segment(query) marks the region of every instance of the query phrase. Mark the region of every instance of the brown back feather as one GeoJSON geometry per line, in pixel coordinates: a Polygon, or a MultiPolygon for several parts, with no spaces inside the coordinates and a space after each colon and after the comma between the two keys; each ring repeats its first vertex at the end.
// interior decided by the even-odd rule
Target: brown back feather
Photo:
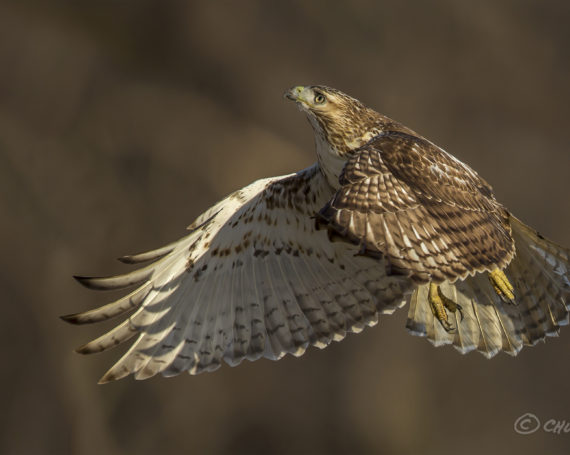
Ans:
{"type": "Polygon", "coordinates": [[[416,282],[455,280],[479,272],[506,267],[513,257],[514,245],[508,222],[508,213],[494,198],[491,187],[472,170],[423,138],[398,131],[389,131],[380,134],[352,155],[340,176],[341,187],[327,205],[319,212],[319,219],[348,240],[361,245],[363,254],[387,257],[395,272],[407,274],[416,282]]]}

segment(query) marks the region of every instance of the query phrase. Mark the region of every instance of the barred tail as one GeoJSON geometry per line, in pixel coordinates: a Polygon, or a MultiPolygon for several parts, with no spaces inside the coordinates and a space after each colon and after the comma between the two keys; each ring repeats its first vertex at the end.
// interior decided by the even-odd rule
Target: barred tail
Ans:
{"type": "Polygon", "coordinates": [[[459,312],[449,313],[450,321],[456,329],[450,333],[446,332],[432,313],[427,298],[429,285],[422,285],[412,295],[407,323],[408,330],[414,335],[425,336],[436,346],[453,344],[462,354],[476,349],[489,359],[502,350],[514,356],[526,345],[533,345],[549,336],[557,336],[561,325],[568,325],[570,305],[570,250],[548,240],[516,218],[511,215],[511,225],[517,253],[505,271],[515,290],[515,304],[504,302],[494,291],[485,272],[454,283],[445,282],[440,286],[443,293],[462,307],[463,320],[459,312]]]}

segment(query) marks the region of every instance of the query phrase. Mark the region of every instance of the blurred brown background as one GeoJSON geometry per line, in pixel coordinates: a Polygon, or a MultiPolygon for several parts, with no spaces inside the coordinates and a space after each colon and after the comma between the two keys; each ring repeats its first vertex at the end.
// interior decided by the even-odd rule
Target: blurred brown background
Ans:
{"type": "Polygon", "coordinates": [[[516,214],[554,240],[570,246],[568,121],[570,117],[570,2],[549,0],[417,1],[290,2],[137,0],[125,1],[5,0],[0,3],[0,179],[2,326],[2,363],[0,429],[0,453],[154,454],[203,453],[428,453],[569,453],[570,434],[554,435],[542,431],[523,437],[513,430],[514,419],[528,411],[543,419],[570,420],[570,330],[513,358],[502,353],[490,362],[477,353],[465,356],[406,334],[405,311],[383,318],[378,326],[321,351],[312,349],[300,359],[248,362],[235,369],[225,366],[215,373],[136,382],[130,379],[99,387],[95,382],[118,356],[120,349],[95,357],[79,357],[71,349],[103,332],[105,327],[71,327],[58,320],[57,315],[88,309],[110,301],[115,295],[88,292],[71,279],[71,274],[108,274],[127,270],[112,258],[157,247],[180,237],[194,217],[229,192],[261,177],[292,172],[311,164],[315,159],[310,128],[295,107],[281,98],[284,89],[297,84],[323,83],[339,88],[417,130],[478,170],[494,187],[498,197],[516,214]]]}

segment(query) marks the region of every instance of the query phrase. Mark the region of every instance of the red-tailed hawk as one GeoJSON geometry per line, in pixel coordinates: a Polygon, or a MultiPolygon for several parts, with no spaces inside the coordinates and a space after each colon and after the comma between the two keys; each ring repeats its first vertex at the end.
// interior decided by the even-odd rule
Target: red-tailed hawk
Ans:
{"type": "Polygon", "coordinates": [[[324,86],[296,87],[285,93],[307,115],[315,134],[318,163],[294,174],[260,180],[232,194],[202,214],[189,226],[190,232],[180,240],[153,251],[120,258],[128,264],[150,263],[124,275],[100,278],[75,277],[84,285],[93,289],[135,288],[128,295],[101,308],[62,317],[69,322],[82,325],[130,313],[116,328],[76,350],[84,354],[103,351],[136,337],[129,350],[99,381],[106,382],[134,374],[136,379],[216,370],[224,361],[231,365],[264,357],[276,360],[289,353],[300,357],[311,344],[320,348],[377,323],[379,314],[389,314],[409,301],[407,328],[414,335],[425,336],[436,345],[453,344],[462,354],[477,349],[489,358],[502,350],[515,356],[523,347],[558,334],[559,327],[568,323],[570,284],[569,250],[552,243],[514,217],[495,199],[491,187],[476,172],[412,130],[380,114],[341,92],[324,86]]]}

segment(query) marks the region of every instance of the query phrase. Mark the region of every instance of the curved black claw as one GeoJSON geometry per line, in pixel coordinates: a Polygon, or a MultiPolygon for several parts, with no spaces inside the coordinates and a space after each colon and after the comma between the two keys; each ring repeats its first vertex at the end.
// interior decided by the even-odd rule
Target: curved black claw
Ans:
{"type": "Polygon", "coordinates": [[[442,326],[447,333],[453,333],[456,331],[456,327],[455,327],[450,323],[446,320],[440,319],[438,318],[439,321],[442,326]]]}
{"type": "Polygon", "coordinates": [[[460,322],[462,322],[464,318],[463,310],[462,309],[461,305],[457,304],[456,303],[456,307],[460,314],[460,322]]]}

